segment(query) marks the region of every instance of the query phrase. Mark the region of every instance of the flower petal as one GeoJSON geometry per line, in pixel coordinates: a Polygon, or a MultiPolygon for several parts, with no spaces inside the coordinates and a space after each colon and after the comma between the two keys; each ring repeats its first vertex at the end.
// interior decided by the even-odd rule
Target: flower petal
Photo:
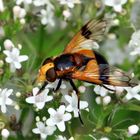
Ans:
{"type": "Polygon", "coordinates": [[[19,60],[18,58],[19,62],[22,62],[28,60],[29,57],[26,55],[23,55],[19,56],[19,60]]]}
{"type": "Polygon", "coordinates": [[[53,108],[49,108],[48,111],[51,116],[55,116],[56,112],[53,108]]]}
{"type": "Polygon", "coordinates": [[[11,63],[13,61],[10,57],[6,57],[5,61],[8,63],[11,63]]]}
{"type": "Polygon", "coordinates": [[[64,114],[65,110],[66,109],[64,105],[61,105],[58,110],[58,113],[63,114],[64,114]]]}
{"type": "Polygon", "coordinates": [[[84,101],[80,101],[80,109],[84,109],[88,107],[88,102],[84,101]]]}
{"type": "Polygon", "coordinates": [[[41,137],[42,139],[46,139],[47,138],[47,134],[41,133],[41,137]]]}
{"type": "Polygon", "coordinates": [[[47,102],[52,100],[54,98],[51,96],[47,96],[47,97],[45,101],[47,102]]]}
{"type": "Polygon", "coordinates": [[[10,70],[11,72],[15,72],[16,69],[14,64],[12,63],[10,63],[10,70]]]}
{"type": "Polygon", "coordinates": [[[66,113],[65,115],[64,113],[63,120],[63,121],[67,121],[71,119],[72,117],[70,113],[66,113]]]}
{"type": "Polygon", "coordinates": [[[36,134],[40,134],[40,130],[38,128],[34,128],[33,130],[32,128],[32,132],[36,134]]]}
{"type": "Polygon", "coordinates": [[[26,98],[26,102],[32,104],[36,103],[35,102],[35,97],[31,96],[31,97],[26,98]]]}
{"type": "Polygon", "coordinates": [[[14,89],[9,89],[6,93],[7,98],[8,97],[12,94],[13,90],[14,89]]]}
{"type": "Polygon", "coordinates": [[[71,112],[73,111],[73,109],[71,105],[69,105],[66,107],[66,111],[71,112]]]}
{"type": "Polygon", "coordinates": [[[74,117],[79,117],[78,111],[79,112],[78,110],[74,110],[74,117]]]}
{"type": "Polygon", "coordinates": [[[20,69],[21,68],[21,64],[19,62],[15,61],[14,64],[16,68],[16,69],[20,69]]]}
{"type": "Polygon", "coordinates": [[[19,49],[15,48],[13,48],[11,53],[15,56],[17,56],[15,57],[19,56],[20,52],[19,49]]]}
{"type": "Polygon", "coordinates": [[[6,113],[6,106],[4,105],[2,105],[1,108],[2,113],[6,113]]]}
{"type": "Polygon", "coordinates": [[[43,122],[40,121],[36,123],[36,127],[37,126],[39,130],[42,130],[45,126],[43,122]]]}
{"type": "Polygon", "coordinates": [[[47,129],[48,135],[52,135],[56,129],[56,127],[54,126],[47,126],[46,131],[47,129]]]}
{"type": "Polygon", "coordinates": [[[37,92],[38,94],[39,89],[40,88],[37,87],[33,88],[32,93],[33,91],[33,96],[36,96],[37,92]]]}
{"type": "Polygon", "coordinates": [[[65,123],[62,121],[58,123],[57,126],[60,131],[63,132],[65,131],[65,123]]]}
{"type": "Polygon", "coordinates": [[[6,104],[8,105],[12,105],[13,102],[14,101],[9,98],[6,99],[6,104]]]}
{"type": "Polygon", "coordinates": [[[122,6],[120,5],[114,5],[114,7],[113,7],[116,12],[121,12],[122,10],[122,6]]]}
{"type": "Polygon", "coordinates": [[[42,109],[45,105],[45,102],[38,102],[34,105],[36,105],[38,109],[42,109]]]}
{"type": "Polygon", "coordinates": [[[55,123],[50,117],[48,120],[47,118],[46,124],[49,126],[54,126],[55,124],[55,123]]]}
{"type": "Polygon", "coordinates": [[[70,103],[71,103],[72,97],[68,95],[66,95],[64,96],[67,102],[70,103]]]}

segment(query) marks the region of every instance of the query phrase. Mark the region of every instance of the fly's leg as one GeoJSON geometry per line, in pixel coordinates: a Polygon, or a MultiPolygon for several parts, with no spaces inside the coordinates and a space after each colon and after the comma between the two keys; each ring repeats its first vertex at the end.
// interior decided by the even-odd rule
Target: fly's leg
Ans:
{"type": "Polygon", "coordinates": [[[106,89],[115,93],[117,91],[115,89],[111,89],[104,85],[100,85],[106,89]]]}
{"type": "Polygon", "coordinates": [[[73,89],[76,93],[78,98],[78,109],[79,111],[78,112],[80,121],[83,126],[84,124],[80,114],[80,94],[77,88],[74,83],[70,78],[69,81],[73,89]]]}
{"type": "Polygon", "coordinates": [[[49,82],[45,81],[42,86],[39,90],[37,94],[38,95],[43,91],[48,83],[49,82]]]}
{"type": "Polygon", "coordinates": [[[58,90],[59,90],[60,87],[62,83],[62,79],[59,79],[59,81],[57,85],[56,89],[52,90],[55,92],[58,90]]]}

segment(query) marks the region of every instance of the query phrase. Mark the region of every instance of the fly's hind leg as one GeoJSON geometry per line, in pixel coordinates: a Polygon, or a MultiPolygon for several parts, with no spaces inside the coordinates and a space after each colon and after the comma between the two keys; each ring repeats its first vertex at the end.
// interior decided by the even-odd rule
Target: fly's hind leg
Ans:
{"type": "Polygon", "coordinates": [[[104,85],[101,85],[101,86],[110,91],[116,93],[116,89],[112,89],[104,85]]]}
{"type": "Polygon", "coordinates": [[[69,81],[73,89],[76,93],[78,98],[78,109],[79,111],[78,112],[80,121],[83,126],[84,124],[81,117],[80,112],[80,94],[77,88],[72,80],[73,79],[69,79],[69,81]]]}

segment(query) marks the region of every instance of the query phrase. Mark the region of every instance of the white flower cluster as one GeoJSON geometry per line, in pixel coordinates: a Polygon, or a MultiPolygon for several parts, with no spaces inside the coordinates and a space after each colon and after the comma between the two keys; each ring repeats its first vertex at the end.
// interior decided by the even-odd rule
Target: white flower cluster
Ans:
{"type": "MultiPolygon", "coordinates": [[[[46,139],[47,137],[47,136],[51,135],[55,132],[56,128],[55,126],[47,126],[46,122],[44,121],[40,121],[40,117],[39,119],[38,117],[39,120],[37,120],[36,125],[37,127],[32,130],[32,132],[36,134],[40,134],[41,138],[42,139],[46,139]]],[[[60,135],[58,135],[57,137],[56,135],[56,140],[67,140],[67,138],[60,135]]],[[[74,140],[74,138],[72,137],[68,140],[74,140]]]]}
{"type": "Polygon", "coordinates": [[[110,90],[109,90],[101,86],[97,85],[96,87],[95,85],[94,92],[98,95],[100,96],[97,96],[95,100],[97,104],[99,104],[108,105],[111,101],[111,96],[110,98],[109,93],[111,94],[115,92],[117,92],[115,93],[119,96],[124,90],[127,92],[124,98],[124,100],[128,101],[134,98],[138,100],[140,100],[140,93],[139,95],[140,91],[140,84],[134,87],[115,87],[106,85],[107,88],[112,89],[110,90]],[[112,91],[113,90],[115,91],[112,91]]]}
{"type": "Polygon", "coordinates": [[[132,49],[134,50],[130,52],[130,55],[140,55],[140,30],[138,30],[136,31],[132,34],[131,39],[129,42],[128,46],[132,49]]]}
{"type": "Polygon", "coordinates": [[[108,92],[108,90],[103,87],[97,85],[94,89],[95,93],[100,96],[97,96],[95,100],[97,104],[101,104],[102,102],[103,105],[107,105],[111,102],[111,98],[108,94],[107,96],[108,92]]]}
{"type": "Polygon", "coordinates": [[[61,5],[65,5],[66,7],[65,11],[64,9],[63,11],[63,15],[65,18],[66,21],[70,16],[71,18],[71,13],[70,9],[74,8],[75,3],[76,4],[80,4],[82,2],[79,0],[58,0],[60,4],[61,5]]]}
{"type": "MultiPolygon", "coordinates": [[[[71,96],[69,95],[64,95],[64,97],[62,97],[65,103],[65,105],[60,105],[56,110],[52,108],[49,108],[48,111],[49,115],[50,113],[50,118],[47,119],[44,123],[42,122],[36,122],[37,128],[33,129],[33,132],[36,134],[40,134],[42,139],[43,138],[45,137],[45,139],[48,135],[52,135],[55,130],[56,130],[56,126],[62,132],[64,132],[66,128],[65,126],[65,122],[69,121],[72,117],[71,112],[72,112],[75,114],[72,116],[77,117],[78,117],[78,111],[79,113],[78,104],[78,98],[75,92],[73,92],[71,96]]],[[[43,108],[45,105],[45,103],[50,101],[54,98],[52,96],[48,95],[50,87],[56,87],[56,85],[54,85],[58,83],[58,81],[53,83],[48,84],[45,89],[41,93],[37,95],[39,88],[33,88],[33,96],[28,97],[26,98],[26,102],[31,103],[29,104],[33,104],[39,109],[43,109],[43,108]]],[[[80,109],[87,109],[88,107],[88,103],[85,101],[80,101],[80,109]]],[[[66,88],[66,84],[65,86],[63,82],[61,89],[62,88],[66,88]]]]}
{"type": "Polygon", "coordinates": [[[16,69],[20,69],[22,67],[21,62],[28,60],[28,56],[26,55],[20,55],[21,44],[18,45],[19,48],[16,48],[11,40],[8,39],[4,41],[4,45],[5,49],[3,52],[6,56],[5,61],[10,64],[10,70],[11,72],[15,72],[16,69]]]}
{"type": "Polygon", "coordinates": [[[40,19],[42,24],[44,25],[48,25],[46,24],[53,26],[55,25],[54,18],[54,7],[52,3],[51,4],[50,0],[16,0],[16,5],[13,7],[13,11],[14,19],[20,19],[20,21],[23,25],[25,22],[25,18],[24,18],[26,14],[30,9],[31,6],[32,11],[29,11],[33,13],[34,14],[32,15],[37,14],[40,19]],[[24,8],[21,8],[21,4],[22,6],[24,3],[24,8]]]}
{"type": "Polygon", "coordinates": [[[2,113],[6,113],[7,110],[6,105],[11,105],[9,106],[13,105],[13,100],[8,97],[11,96],[13,92],[13,89],[9,89],[5,88],[6,89],[0,89],[0,104],[2,113]]]}
{"type": "Polygon", "coordinates": [[[128,1],[126,0],[104,0],[105,5],[112,7],[113,7],[113,9],[117,12],[122,12],[122,5],[123,5],[128,1]]]}
{"type": "Polygon", "coordinates": [[[21,24],[25,24],[25,19],[26,13],[25,9],[20,7],[20,6],[17,5],[13,7],[13,13],[15,21],[17,19],[19,19],[21,24]]]}

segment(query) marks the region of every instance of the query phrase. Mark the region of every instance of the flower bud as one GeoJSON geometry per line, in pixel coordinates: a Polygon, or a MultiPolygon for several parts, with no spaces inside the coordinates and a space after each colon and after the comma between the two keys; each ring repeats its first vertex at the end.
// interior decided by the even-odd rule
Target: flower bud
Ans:
{"type": "Polygon", "coordinates": [[[128,135],[131,136],[138,133],[139,129],[140,128],[136,125],[132,125],[128,127],[128,135]]]}
{"type": "Polygon", "coordinates": [[[39,116],[35,116],[37,117],[35,118],[38,123],[40,121],[40,117],[39,116]]]}
{"type": "Polygon", "coordinates": [[[111,99],[111,97],[109,96],[105,96],[103,99],[103,104],[106,105],[110,103],[111,99]]]}
{"type": "Polygon", "coordinates": [[[10,133],[9,132],[7,129],[3,129],[1,132],[1,134],[4,138],[8,138],[10,133]]]}
{"type": "Polygon", "coordinates": [[[6,50],[11,50],[14,46],[13,42],[9,39],[6,39],[4,42],[4,46],[6,50]]]}
{"type": "Polygon", "coordinates": [[[99,96],[98,97],[97,96],[95,100],[97,104],[101,104],[101,97],[99,96]]]}
{"type": "Polygon", "coordinates": [[[78,88],[81,93],[84,93],[86,91],[86,87],[85,86],[81,86],[78,88]]]}

